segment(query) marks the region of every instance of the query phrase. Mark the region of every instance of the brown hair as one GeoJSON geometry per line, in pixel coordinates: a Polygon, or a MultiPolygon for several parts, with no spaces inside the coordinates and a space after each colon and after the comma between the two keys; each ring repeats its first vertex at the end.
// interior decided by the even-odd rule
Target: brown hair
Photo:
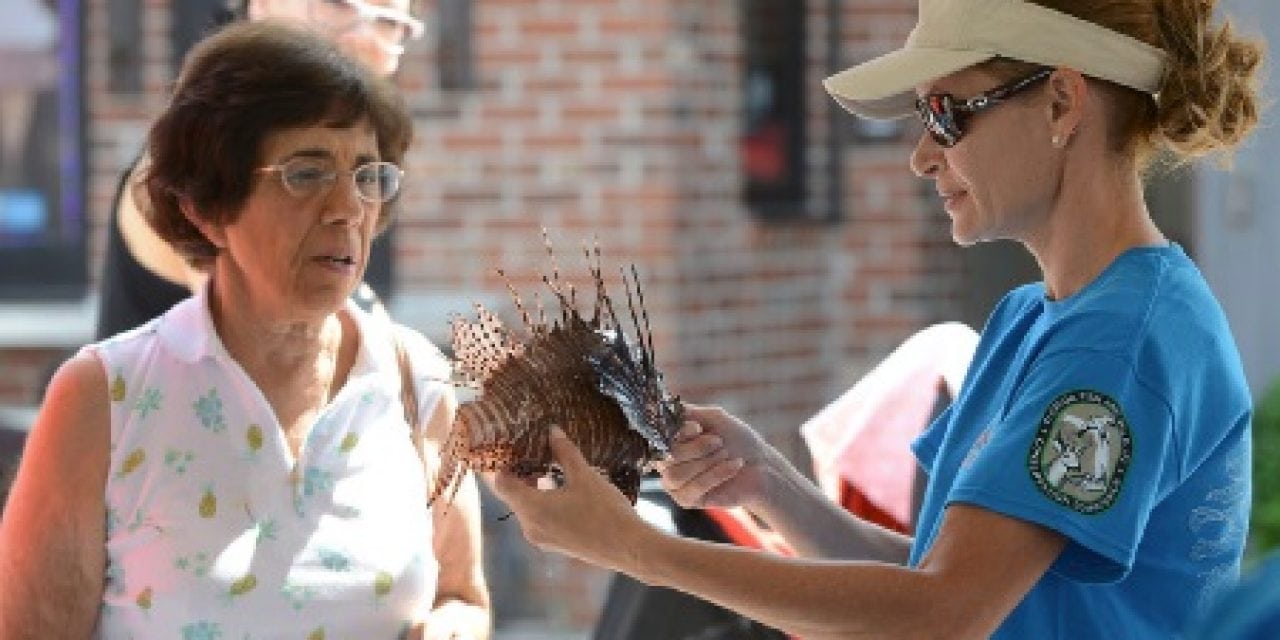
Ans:
{"type": "Polygon", "coordinates": [[[1229,21],[1213,24],[1214,0],[1027,0],[1032,3],[1083,19],[1155,46],[1168,54],[1168,65],[1158,97],[1102,80],[1094,80],[1109,96],[1112,109],[1110,136],[1115,150],[1135,156],[1142,167],[1163,150],[1172,153],[1179,162],[1235,148],[1257,124],[1259,118],[1258,69],[1265,54],[1261,41],[1238,36],[1229,21]]]}
{"type": "MultiPolygon", "coordinates": [[[[396,88],[341,52],[328,40],[306,29],[272,21],[233,23],[198,44],[187,57],[170,103],[151,129],[148,145],[150,164],[143,182],[150,204],[149,221],[157,233],[195,266],[206,266],[216,254],[216,249],[180,210],[179,200],[187,199],[196,215],[209,222],[224,224],[233,222],[249,196],[264,139],[273,132],[318,124],[345,128],[365,119],[375,132],[381,160],[401,164],[412,136],[412,122],[396,88]]],[[[384,230],[390,223],[394,203],[383,204],[377,230],[384,230]]]]}

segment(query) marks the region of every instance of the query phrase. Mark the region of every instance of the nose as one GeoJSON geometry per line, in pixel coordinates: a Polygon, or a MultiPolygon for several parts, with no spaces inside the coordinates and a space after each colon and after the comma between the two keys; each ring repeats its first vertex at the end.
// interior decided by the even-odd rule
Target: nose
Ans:
{"type": "Polygon", "coordinates": [[[934,177],[939,172],[945,160],[942,147],[925,131],[914,148],[910,157],[910,168],[919,178],[934,177]]]}
{"type": "Polygon", "coordinates": [[[357,227],[364,221],[365,216],[376,213],[377,204],[366,201],[360,197],[353,177],[349,174],[340,174],[330,188],[323,205],[322,219],[325,224],[357,227]]]}

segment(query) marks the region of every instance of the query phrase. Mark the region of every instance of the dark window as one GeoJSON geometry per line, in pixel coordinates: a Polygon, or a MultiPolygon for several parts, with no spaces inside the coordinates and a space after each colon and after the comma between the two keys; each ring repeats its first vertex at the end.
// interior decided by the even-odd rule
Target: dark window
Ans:
{"type": "Polygon", "coordinates": [[[185,56],[192,46],[220,25],[231,19],[226,0],[182,0],[172,4],[170,40],[172,54],[171,59],[172,77],[176,77],[185,56]]]}
{"type": "Polygon", "coordinates": [[[788,218],[804,216],[805,184],[805,26],[806,4],[803,0],[743,0],[744,61],[743,95],[744,131],[740,146],[747,202],[752,211],[765,218],[788,218]]]}
{"type": "Polygon", "coordinates": [[[437,38],[438,46],[437,59],[440,88],[446,90],[458,90],[474,88],[473,51],[472,46],[473,20],[473,8],[471,0],[439,0],[437,7],[437,38]]]}
{"type": "Polygon", "coordinates": [[[0,35],[0,64],[6,85],[0,121],[0,298],[70,299],[82,297],[87,282],[85,213],[82,75],[83,3],[65,1],[17,0],[6,5],[5,17],[13,26],[0,35]]]}
{"type": "Polygon", "coordinates": [[[144,39],[142,30],[143,14],[143,0],[107,0],[108,30],[108,91],[120,94],[140,94],[143,90],[143,45],[144,39]]]}

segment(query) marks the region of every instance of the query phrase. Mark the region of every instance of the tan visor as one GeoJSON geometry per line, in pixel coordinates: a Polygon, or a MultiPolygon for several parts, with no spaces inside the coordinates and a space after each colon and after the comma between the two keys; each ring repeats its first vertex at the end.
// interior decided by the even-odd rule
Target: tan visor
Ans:
{"type": "Polygon", "coordinates": [[[1090,76],[1153,94],[1158,92],[1164,75],[1166,54],[1160,49],[1107,28],[1022,0],[920,0],[918,21],[903,48],[845,70],[824,80],[825,88],[845,109],[871,119],[893,119],[913,114],[917,87],[965,68],[999,56],[1047,66],[1072,68],[1090,76]]]}

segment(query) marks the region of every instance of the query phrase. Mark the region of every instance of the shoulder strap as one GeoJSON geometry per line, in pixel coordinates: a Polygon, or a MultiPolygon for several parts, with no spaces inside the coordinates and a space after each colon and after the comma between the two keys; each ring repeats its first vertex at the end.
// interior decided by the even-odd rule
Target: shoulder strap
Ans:
{"type": "Polygon", "coordinates": [[[393,325],[392,330],[393,341],[400,373],[402,387],[401,391],[402,401],[406,421],[409,427],[411,439],[420,459],[425,465],[424,438],[420,417],[418,411],[419,407],[415,384],[413,379],[411,362],[403,342],[400,337],[398,328],[393,325]]]}

